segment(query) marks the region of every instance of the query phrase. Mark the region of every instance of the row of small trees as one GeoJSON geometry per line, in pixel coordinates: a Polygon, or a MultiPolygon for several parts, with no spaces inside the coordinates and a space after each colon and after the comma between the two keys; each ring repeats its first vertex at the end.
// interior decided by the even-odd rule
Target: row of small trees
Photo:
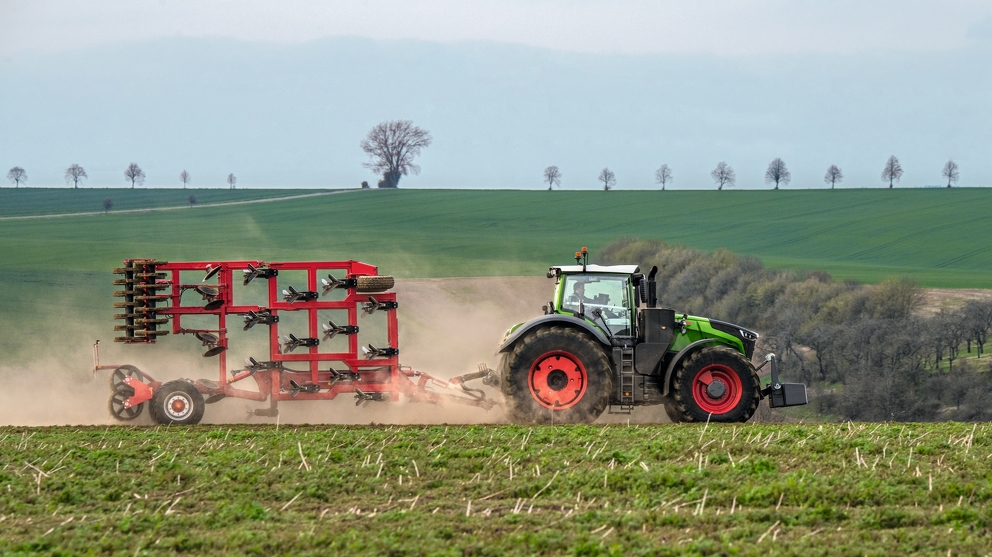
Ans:
{"type": "MultiPolygon", "coordinates": [[[[65,170],[64,177],[67,185],[71,183],[74,188],[78,188],[79,184],[89,177],[82,166],[74,163],[65,170]]],[[[138,164],[131,162],[124,172],[125,179],[130,182],[132,190],[137,185],[143,185],[147,176],[138,164]]],[[[11,168],[7,175],[8,180],[19,188],[20,183],[27,181],[28,177],[26,171],[18,166],[11,168]]],[[[185,169],[180,173],[179,178],[185,190],[191,179],[190,173],[185,169]]],[[[236,189],[237,177],[232,173],[226,178],[230,189],[236,189]]]]}
{"type": "MultiPolygon", "coordinates": [[[[765,183],[774,184],[774,189],[778,190],[780,186],[788,185],[791,181],[791,174],[782,158],[776,158],[769,165],[765,175],[765,183]]],[[[733,168],[722,160],[711,172],[711,176],[719,191],[726,187],[730,187],[736,185],[736,174],[733,168]]],[[[897,157],[891,156],[883,169],[882,180],[889,183],[891,189],[894,183],[899,181],[904,172],[897,157]]],[[[959,165],[951,159],[945,165],[941,175],[947,180],[947,188],[959,181],[959,165]]],[[[544,182],[549,185],[549,190],[561,185],[562,174],[557,166],[549,166],[544,171],[544,182]]],[[[823,179],[833,190],[837,183],[842,182],[844,177],[840,167],[830,164],[823,179]]],[[[655,173],[655,181],[660,184],[663,191],[673,179],[672,169],[664,163],[655,173]]],[[[597,179],[604,184],[604,190],[611,190],[616,184],[615,174],[608,168],[603,168],[597,179]]]]}
{"type": "Polygon", "coordinates": [[[657,264],[658,296],[664,306],[685,312],[733,322],[760,332],[758,352],[778,354],[785,377],[804,382],[812,388],[814,408],[826,416],[855,420],[887,420],[992,419],[992,359],[983,357],[992,327],[992,300],[972,300],[961,307],[934,312],[921,312],[922,292],[908,280],[889,280],[873,286],[834,281],[824,272],[803,273],[765,269],[759,260],[719,250],[712,254],[651,240],[623,239],[608,245],[596,257],[602,264],[637,263],[644,269],[657,264]],[[962,360],[963,354],[978,356],[962,360]]]}

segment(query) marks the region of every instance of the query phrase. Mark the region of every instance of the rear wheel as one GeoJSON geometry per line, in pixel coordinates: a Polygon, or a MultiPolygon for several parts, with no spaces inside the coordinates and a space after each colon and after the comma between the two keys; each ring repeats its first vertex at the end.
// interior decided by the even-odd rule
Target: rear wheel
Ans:
{"type": "Polygon", "coordinates": [[[203,416],[205,405],[202,395],[194,386],[187,382],[179,380],[163,384],[155,393],[150,402],[150,414],[155,422],[161,424],[173,424],[190,425],[199,423],[203,416]]]}
{"type": "Polygon", "coordinates": [[[729,348],[721,347],[709,347],[698,351],[679,367],[674,378],[672,400],[665,406],[673,422],[745,422],[754,414],[760,400],[760,384],[756,372],[742,354],[729,348]]]}
{"type": "Polygon", "coordinates": [[[501,362],[502,391],[506,398],[508,415],[512,421],[520,423],[586,423],[594,421],[606,409],[612,389],[612,372],[605,353],[598,343],[588,335],[573,329],[561,327],[546,327],[531,332],[518,341],[510,352],[504,356],[501,362]]]}

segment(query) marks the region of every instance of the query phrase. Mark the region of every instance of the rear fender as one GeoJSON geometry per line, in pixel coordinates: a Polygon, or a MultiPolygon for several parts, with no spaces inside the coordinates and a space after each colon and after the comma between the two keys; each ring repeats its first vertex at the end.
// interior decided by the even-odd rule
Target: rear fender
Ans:
{"type": "Polygon", "coordinates": [[[686,346],[673,357],[668,364],[664,378],[662,396],[668,396],[670,392],[671,378],[676,367],[692,353],[701,348],[708,345],[725,346],[733,349],[739,352],[737,348],[729,344],[718,338],[709,338],[696,341],[686,346]]]}
{"type": "Polygon", "coordinates": [[[525,334],[529,331],[538,327],[550,325],[563,325],[580,329],[590,334],[605,347],[611,347],[609,339],[597,328],[584,320],[569,315],[557,314],[551,314],[536,318],[520,326],[509,336],[501,343],[497,352],[502,353],[510,351],[515,343],[525,334]]]}

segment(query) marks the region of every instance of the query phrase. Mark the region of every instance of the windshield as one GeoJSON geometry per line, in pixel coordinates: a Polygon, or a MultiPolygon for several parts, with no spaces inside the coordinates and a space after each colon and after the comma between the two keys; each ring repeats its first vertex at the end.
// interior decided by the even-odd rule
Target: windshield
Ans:
{"type": "Polygon", "coordinates": [[[593,310],[599,308],[612,334],[627,334],[630,324],[629,305],[629,277],[625,275],[587,274],[573,274],[563,276],[562,295],[562,309],[579,313],[579,303],[583,303],[583,310],[586,316],[602,327],[602,322],[592,316],[593,310]]]}

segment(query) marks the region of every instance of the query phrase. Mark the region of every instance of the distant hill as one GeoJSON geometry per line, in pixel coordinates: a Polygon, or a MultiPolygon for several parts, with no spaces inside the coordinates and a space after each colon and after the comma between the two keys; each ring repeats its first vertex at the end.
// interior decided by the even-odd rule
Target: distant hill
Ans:
{"type": "Polygon", "coordinates": [[[555,163],[562,169],[564,189],[597,189],[596,176],[604,166],[615,171],[620,190],[654,188],[653,171],[665,162],[674,169],[676,189],[712,189],[709,173],[719,160],[729,162],[737,172],[739,188],[765,188],[763,174],[770,160],[782,156],[792,172],[792,189],[819,188],[828,165],[839,164],[846,176],[842,188],[879,187],[882,166],[889,155],[898,155],[907,171],[899,187],[939,185],[941,168],[949,157],[961,164],[961,186],[992,186],[992,165],[988,161],[992,115],[992,44],[933,54],[832,55],[812,54],[718,57],[702,55],[590,55],[488,43],[437,43],[336,38],[290,46],[179,37],[58,54],[0,59],[0,172],[18,164],[28,171],[30,185],[61,185],[64,168],[75,162],[85,167],[93,187],[124,185],[123,170],[135,161],[147,172],[149,186],[176,186],[181,169],[190,170],[194,187],[224,187],[227,173],[235,173],[244,187],[353,187],[374,177],[360,165],[365,159],[358,145],[371,126],[385,119],[410,119],[433,132],[435,142],[422,156],[423,174],[403,178],[400,188],[503,188],[540,189],[542,168],[555,163]]]}

